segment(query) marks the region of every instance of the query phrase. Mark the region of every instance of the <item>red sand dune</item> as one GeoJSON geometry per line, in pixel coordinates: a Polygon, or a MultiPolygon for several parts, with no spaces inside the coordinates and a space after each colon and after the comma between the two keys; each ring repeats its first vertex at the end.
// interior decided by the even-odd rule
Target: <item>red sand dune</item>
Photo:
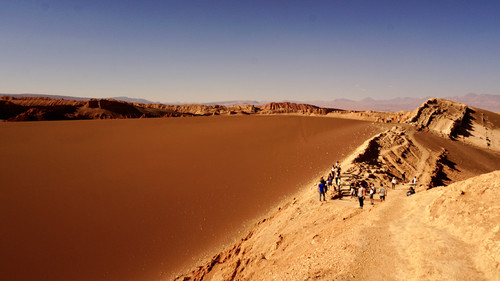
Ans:
{"type": "Polygon", "coordinates": [[[94,280],[155,280],[166,276],[182,266],[192,264],[200,254],[225,242],[229,243],[244,227],[244,222],[261,215],[285,196],[295,191],[337,160],[349,154],[365,140],[380,131],[367,122],[331,118],[284,116],[244,116],[222,117],[108,120],[0,123],[0,185],[2,192],[0,203],[1,252],[0,257],[0,269],[3,280],[94,280]]]}

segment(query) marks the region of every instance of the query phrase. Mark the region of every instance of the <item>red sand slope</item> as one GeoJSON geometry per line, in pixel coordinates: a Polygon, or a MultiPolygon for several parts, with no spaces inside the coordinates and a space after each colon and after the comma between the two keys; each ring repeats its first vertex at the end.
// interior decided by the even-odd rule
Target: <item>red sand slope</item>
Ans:
{"type": "Polygon", "coordinates": [[[333,163],[351,152],[378,130],[366,122],[328,118],[279,116],[240,116],[164,119],[108,120],[0,123],[0,186],[1,190],[0,203],[0,269],[3,280],[94,280],[156,280],[182,266],[193,262],[202,252],[223,242],[229,242],[244,227],[243,223],[259,215],[333,163]]]}

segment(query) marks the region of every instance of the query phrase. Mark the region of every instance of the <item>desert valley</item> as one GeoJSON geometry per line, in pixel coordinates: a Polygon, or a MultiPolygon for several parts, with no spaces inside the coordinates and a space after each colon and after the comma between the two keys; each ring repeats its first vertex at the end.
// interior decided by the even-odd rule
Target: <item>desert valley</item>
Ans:
{"type": "Polygon", "coordinates": [[[1,97],[0,105],[0,143],[2,159],[0,166],[2,250],[0,255],[2,278],[6,280],[265,280],[500,280],[500,114],[448,100],[431,98],[412,112],[353,111],[290,103],[270,103],[262,106],[174,105],[131,103],[116,100],[94,99],[83,101],[42,98],[1,97]],[[388,186],[392,178],[398,179],[395,189],[389,189],[386,203],[375,194],[375,203],[359,210],[358,199],[349,196],[349,183],[354,180],[388,186]],[[318,200],[318,183],[321,176],[326,178],[334,161],[341,161],[341,197],[330,189],[325,203],[318,200]],[[417,177],[416,195],[406,196],[412,177],[417,177]]]}

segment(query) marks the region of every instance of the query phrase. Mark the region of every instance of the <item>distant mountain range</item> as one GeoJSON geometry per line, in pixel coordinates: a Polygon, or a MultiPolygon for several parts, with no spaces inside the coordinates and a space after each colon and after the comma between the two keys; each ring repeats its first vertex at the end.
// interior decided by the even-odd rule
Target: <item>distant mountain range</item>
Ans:
{"type": "MultiPolygon", "coordinates": [[[[335,108],[347,110],[367,110],[391,112],[406,111],[412,111],[422,105],[427,100],[434,97],[428,96],[426,97],[407,97],[388,99],[383,99],[379,100],[371,98],[366,98],[358,101],[342,98],[329,101],[314,100],[304,101],[299,101],[287,100],[282,102],[303,103],[325,108],[335,108]]],[[[463,96],[458,96],[442,97],[445,99],[466,104],[470,106],[488,110],[494,112],[500,112],[500,95],[478,94],[471,93],[463,96]]],[[[269,103],[269,101],[254,101],[248,100],[237,101],[230,101],[210,103],[204,105],[213,105],[217,104],[226,106],[247,104],[251,105],[260,106],[269,103]]]]}
{"type": "MultiPolygon", "coordinates": [[[[432,96],[428,96],[426,97],[407,97],[379,100],[371,98],[366,98],[359,101],[342,98],[329,101],[314,100],[304,101],[299,101],[287,100],[282,102],[303,103],[325,108],[335,108],[349,110],[367,110],[391,112],[404,111],[412,111],[422,105],[427,100],[432,96]]],[[[471,106],[495,112],[500,112],[500,95],[478,94],[471,93],[463,96],[458,96],[444,97],[444,99],[462,103],[471,106]]],[[[204,105],[222,105],[226,106],[237,105],[248,105],[261,106],[270,102],[271,101],[241,100],[234,100],[232,101],[227,101],[208,103],[204,103],[204,105]]]]}
{"type": "MultiPolygon", "coordinates": [[[[57,95],[35,94],[25,93],[27,94],[10,94],[0,93],[0,96],[5,96],[18,97],[16,98],[23,97],[45,97],[55,99],[73,100],[78,101],[86,101],[94,98],[84,97],[79,97],[67,96],[57,95]]],[[[154,103],[158,103],[160,102],[155,102],[144,99],[135,98],[131,98],[123,96],[118,96],[120,97],[114,97],[108,98],[106,99],[111,99],[128,102],[135,103],[143,103],[147,104],[154,103]]]]}
{"type": "Polygon", "coordinates": [[[265,101],[247,100],[234,100],[230,101],[225,101],[217,102],[203,103],[203,105],[215,105],[230,106],[237,105],[235,106],[244,105],[248,105],[261,106],[269,103],[271,101],[265,101]]]}
{"type": "MultiPolygon", "coordinates": [[[[362,110],[385,111],[393,112],[402,111],[411,111],[418,107],[428,99],[433,97],[430,96],[426,97],[407,97],[379,100],[370,98],[366,98],[359,101],[341,98],[328,101],[315,100],[305,101],[288,101],[295,103],[304,103],[326,108],[338,108],[348,110],[362,110]]],[[[446,99],[495,112],[500,112],[500,95],[478,94],[471,93],[463,96],[459,96],[443,97],[446,99]]],[[[243,100],[233,100],[231,101],[225,101],[205,103],[200,103],[204,105],[216,105],[229,106],[250,105],[261,106],[271,101],[243,100]]],[[[61,99],[82,101],[92,99],[90,98],[53,95],[33,94],[0,94],[0,96],[25,97],[47,97],[55,99],[61,99]]],[[[109,98],[127,102],[149,104],[160,103],[143,99],[120,96],[109,98]]],[[[163,103],[166,104],[181,104],[179,103],[163,103]]]]}
{"type": "MultiPolygon", "coordinates": [[[[360,101],[355,101],[347,99],[337,99],[330,101],[306,101],[305,103],[328,108],[339,108],[351,110],[363,110],[386,111],[395,112],[404,110],[405,111],[411,111],[418,107],[427,100],[433,97],[429,96],[427,97],[409,97],[381,100],[377,100],[370,98],[366,98],[360,101]]],[[[488,110],[495,112],[500,112],[500,95],[478,94],[471,94],[473,93],[461,96],[442,97],[445,99],[466,104],[470,106],[488,110]]]]}

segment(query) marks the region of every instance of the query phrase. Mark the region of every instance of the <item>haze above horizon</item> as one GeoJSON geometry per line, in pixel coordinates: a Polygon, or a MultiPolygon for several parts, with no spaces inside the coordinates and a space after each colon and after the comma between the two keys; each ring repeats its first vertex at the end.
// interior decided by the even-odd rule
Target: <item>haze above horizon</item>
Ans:
{"type": "Polygon", "coordinates": [[[209,102],[227,100],[330,100],[338,98],[362,99],[368,97],[382,99],[399,97],[452,96],[470,93],[499,95],[500,59],[500,2],[496,1],[212,1],[26,1],[1,1],[0,9],[0,93],[35,93],[102,98],[120,96],[129,96],[163,102],[209,102]]]}

